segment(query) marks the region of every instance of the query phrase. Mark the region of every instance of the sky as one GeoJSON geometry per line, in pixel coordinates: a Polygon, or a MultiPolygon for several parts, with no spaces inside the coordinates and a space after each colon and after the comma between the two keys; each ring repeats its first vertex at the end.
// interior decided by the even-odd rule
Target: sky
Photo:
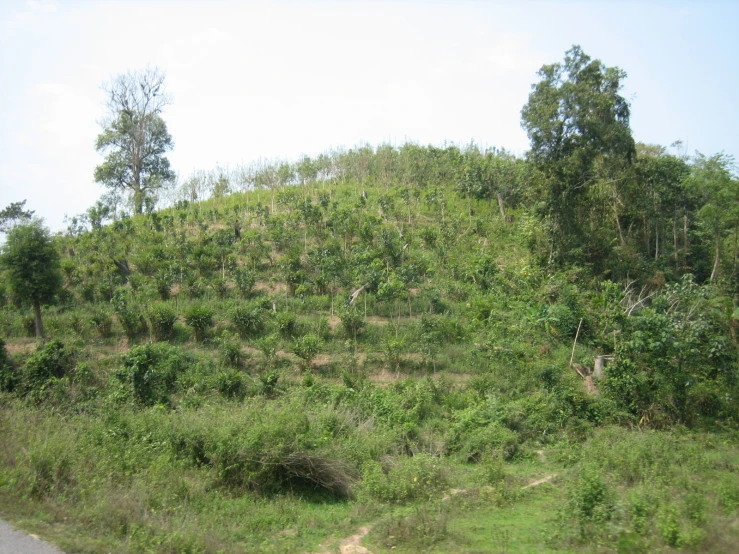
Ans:
{"type": "Polygon", "coordinates": [[[174,170],[183,178],[197,169],[232,168],[260,159],[291,159],[364,143],[475,144],[505,148],[524,155],[529,142],[520,125],[520,112],[542,65],[562,61],[565,51],[577,43],[592,57],[628,72],[622,93],[631,103],[631,127],[636,141],[668,146],[680,139],[688,153],[739,155],[739,70],[739,1],[510,1],[329,1],[63,0],[0,0],[0,209],[21,199],[56,232],[65,229],[64,218],[85,212],[105,191],[93,178],[94,168],[103,161],[94,146],[106,113],[102,84],[121,73],[154,65],[166,73],[166,86],[173,103],[162,113],[176,146],[168,155],[174,170]]]}

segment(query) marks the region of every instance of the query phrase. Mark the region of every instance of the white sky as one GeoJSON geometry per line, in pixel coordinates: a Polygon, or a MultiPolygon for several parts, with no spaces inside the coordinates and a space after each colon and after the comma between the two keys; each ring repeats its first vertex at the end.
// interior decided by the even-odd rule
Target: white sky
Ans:
{"type": "Polygon", "coordinates": [[[632,127],[636,140],[667,145],[681,138],[691,152],[739,154],[739,96],[739,2],[618,2],[614,1],[446,2],[421,1],[371,2],[126,1],[0,0],[0,208],[22,199],[55,230],[63,229],[63,216],[83,213],[104,191],[91,176],[102,159],[93,148],[105,112],[100,84],[119,73],[153,64],[165,71],[173,104],[163,113],[176,147],[169,155],[174,170],[184,176],[196,169],[236,166],[262,157],[292,159],[362,142],[470,143],[502,147],[522,154],[529,144],[520,124],[520,113],[540,65],[560,61],[571,44],[580,44],[588,55],[628,71],[624,92],[632,103],[632,127]]]}

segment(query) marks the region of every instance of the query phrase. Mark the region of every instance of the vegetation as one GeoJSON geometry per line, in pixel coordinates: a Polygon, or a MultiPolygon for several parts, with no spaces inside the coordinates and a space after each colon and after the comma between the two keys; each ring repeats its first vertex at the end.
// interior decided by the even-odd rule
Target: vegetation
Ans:
{"type": "Polygon", "coordinates": [[[56,541],[69,552],[324,552],[357,533],[371,552],[730,552],[739,541],[738,370],[739,219],[733,213],[739,191],[731,160],[722,155],[692,157],[632,141],[627,106],[617,92],[626,75],[572,48],[564,63],[544,67],[523,114],[533,149],[524,160],[498,149],[378,145],[244,168],[197,173],[178,187],[159,189],[169,206],[131,216],[98,205],[65,234],[47,239],[60,263],[61,286],[54,288],[46,321],[50,342],[33,342],[33,319],[6,263],[0,283],[0,514],[56,541]]]}

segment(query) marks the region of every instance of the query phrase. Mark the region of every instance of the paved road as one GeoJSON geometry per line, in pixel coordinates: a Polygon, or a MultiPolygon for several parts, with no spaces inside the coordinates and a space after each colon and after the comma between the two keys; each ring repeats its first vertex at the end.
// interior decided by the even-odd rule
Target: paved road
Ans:
{"type": "Polygon", "coordinates": [[[52,545],[48,544],[16,530],[6,522],[0,520],[0,554],[63,554],[59,549],[52,545]]]}

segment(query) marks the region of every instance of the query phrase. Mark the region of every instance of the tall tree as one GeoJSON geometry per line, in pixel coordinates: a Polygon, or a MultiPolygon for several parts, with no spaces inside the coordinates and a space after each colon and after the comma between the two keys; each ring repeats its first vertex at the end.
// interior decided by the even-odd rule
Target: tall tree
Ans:
{"type": "Polygon", "coordinates": [[[19,202],[14,202],[5,208],[0,213],[0,232],[7,232],[20,223],[29,221],[33,217],[34,211],[24,210],[26,200],[19,202]]]}
{"type": "Polygon", "coordinates": [[[60,266],[60,257],[53,243],[48,230],[42,224],[40,220],[34,220],[30,223],[19,225],[10,230],[0,256],[0,264],[5,269],[10,287],[19,300],[30,303],[34,309],[36,337],[42,337],[44,333],[41,315],[41,305],[50,303],[62,285],[62,276],[60,266]]]}
{"type": "Polygon", "coordinates": [[[602,174],[605,166],[609,168],[608,174],[613,175],[630,164],[635,153],[635,145],[629,125],[630,111],[628,102],[619,94],[626,73],[617,67],[606,67],[600,60],[593,60],[578,46],[573,46],[566,54],[564,62],[543,66],[538,73],[541,80],[533,86],[527,103],[522,110],[522,124],[532,142],[528,157],[545,175],[548,187],[546,205],[552,236],[551,261],[592,261],[601,254],[592,240],[595,235],[592,231],[604,223],[592,218],[588,197],[590,188],[602,174]]]}
{"type": "Polygon", "coordinates": [[[147,199],[151,200],[151,193],[175,177],[165,153],[172,149],[173,141],[161,116],[162,110],[171,102],[164,90],[164,74],[155,68],[121,74],[103,87],[107,97],[108,118],[103,122],[103,131],[97,138],[96,149],[105,155],[105,161],[94,170],[95,181],[115,190],[128,190],[132,196],[134,212],[140,215],[147,199]]]}

